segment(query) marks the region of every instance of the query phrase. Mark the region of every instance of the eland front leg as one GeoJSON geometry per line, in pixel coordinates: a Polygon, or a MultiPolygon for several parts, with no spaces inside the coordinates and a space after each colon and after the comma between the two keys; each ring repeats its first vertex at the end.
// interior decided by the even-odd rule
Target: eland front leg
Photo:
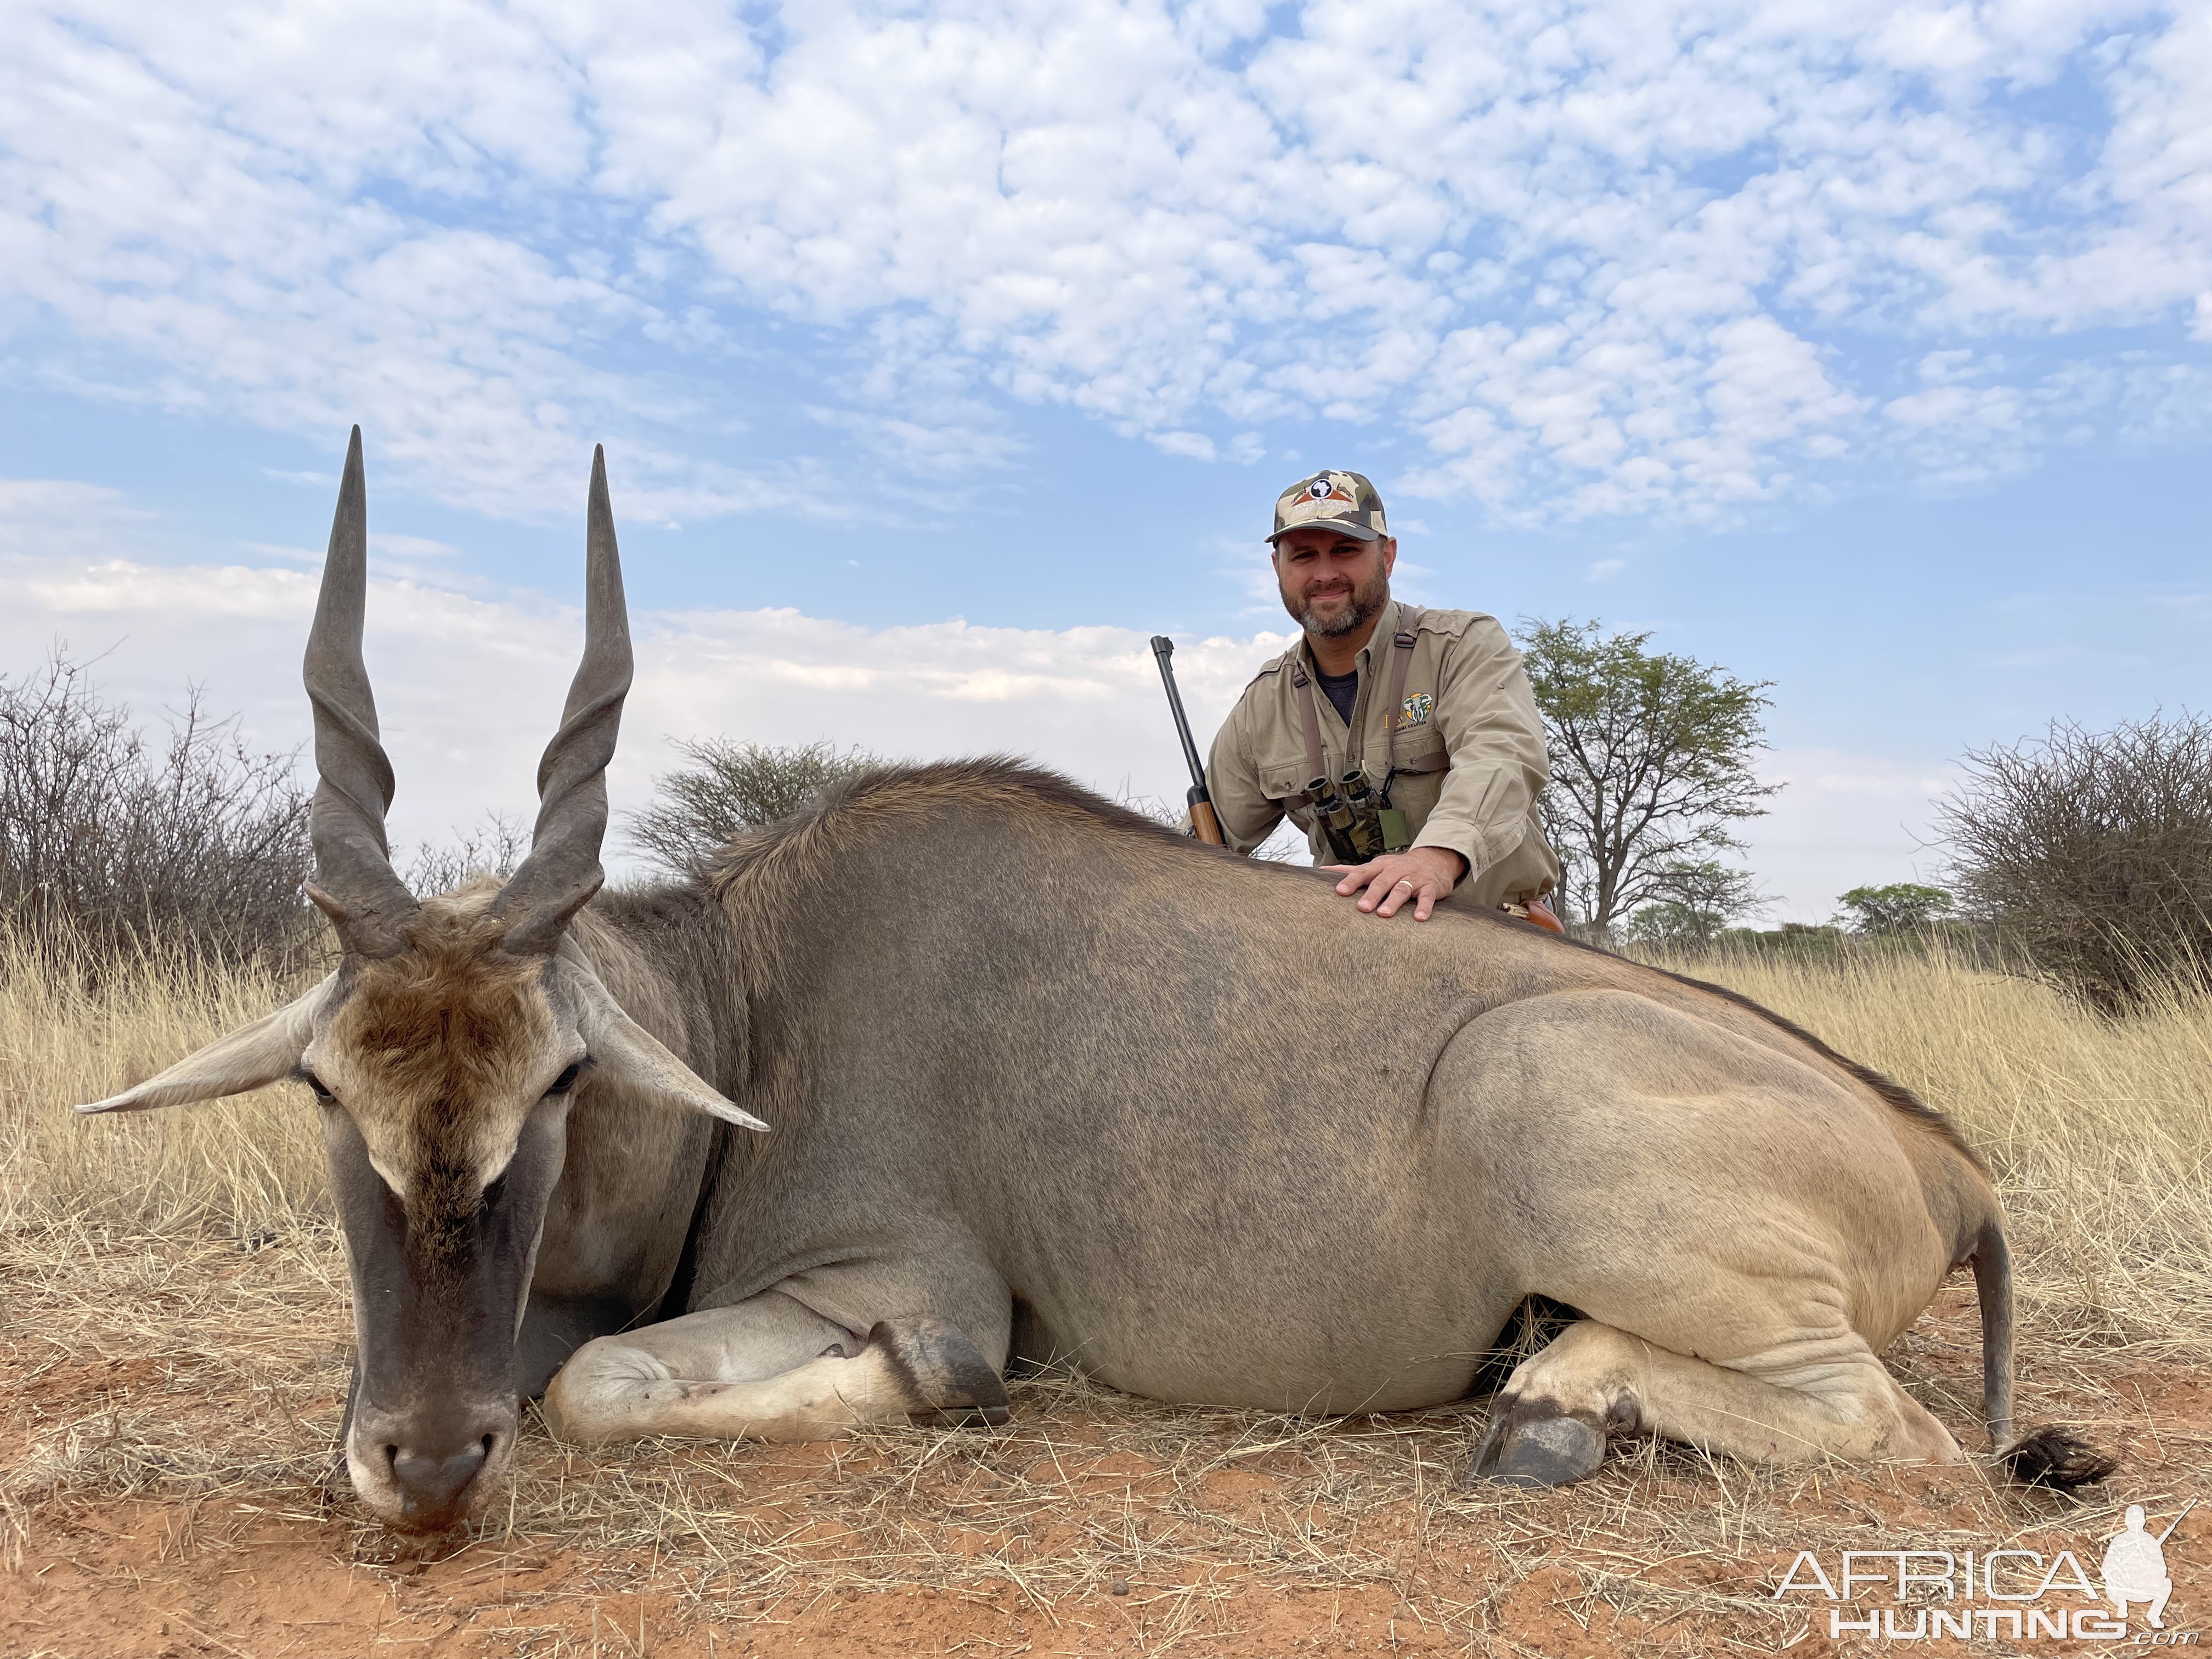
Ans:
{"type": "Polygon", "coordinates": [[[788,1442],[839,1438],[867,1424],[907,1421],[1003,1423],[1008,1398],[998,1368],[963,1331],[945,1320],[919,1315],[891,1317],[856,1333],[781,1292],[771,1291],[729,1307],[708,1310],[587,1343],[569,1359],[547,1388],[544,1405],[550,1426],[563,1440],[587,1445],[659,1436],[788,1442]]]}

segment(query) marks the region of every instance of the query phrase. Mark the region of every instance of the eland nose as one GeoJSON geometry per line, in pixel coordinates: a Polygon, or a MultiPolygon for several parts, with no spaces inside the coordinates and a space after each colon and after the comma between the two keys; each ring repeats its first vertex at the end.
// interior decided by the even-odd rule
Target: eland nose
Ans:
{"type": "Polygon", "coordinates": [[[469,1489],[489,1462],[499,1438],[495,1433],[487,1433],[456,1449],[434,1445],[417,1447],[387,1445],[386,1453],[407,1517],[423,1525],[442,1525],[455,1520],[462,1510],[469,1489]]]}

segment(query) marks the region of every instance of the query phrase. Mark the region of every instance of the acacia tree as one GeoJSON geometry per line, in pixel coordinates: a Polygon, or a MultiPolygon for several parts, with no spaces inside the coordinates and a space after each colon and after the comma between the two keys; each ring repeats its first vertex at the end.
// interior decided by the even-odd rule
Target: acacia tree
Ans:
{"type": "Polygon", "coordinates": [[[1953,908],[1953,894],[1944,889],[1913,882],[1856,887],[1838,896],[1843,909],[1837,920],[1856,933],[1875,936],[1889,936],[1917,933],[1930,927],[1953,908]]]}
{"type": "Polygon", "coordinates": [[[1940,809],[1938,823],[1953,856],[1952,878],[1963,911],[2021,949],[2040,974],[2101,1012],[2116,1016],[2155,1002],[2172,983],[2198,984],[2212,978],[2212,717],[2187,713],[2154,715],[2098,732],[2069,721],[2054,722],[2043,738],[1966,753],[1962,782],[1940,809]]]}
{"type": "Polygon", "coordinates": [[[1686,656],[1647,651],[1650,631],[1607,633],[1597,620],[1526,623],[1517,637],[1547,732],[1552,782],[1539,804],[1545,832],[1562,863],[1564,896],[1575,920],[1600,938],[1610,938],[1616,921],[1647,906],[1695,900],[1681,890],[1686,872],[1709,872],[1717,854],[1741,849],[1729,826],[1765,812],[1764,800],[1781,787],[1759,782],[1753,759],[1764,746],[1763,720],[1771,682],[1747,682],[1686,656]]]}
{"type": "Polygon", "coordinates": [[[711,738],[695,741],[671,740],[689,764],[657,780],[652,803],[630,817],[628,836],[634,846],[661,867],[678,874],[696,873],[708,867],[736,835],[787,817],[831,784],[880,763],[876,757],[856,747],[842,752],[827,741],[788,747],[711,738]]]}
{"type": "Polygon", "coordinates": [[[295,779],[292,752],[256,753],[240,738],[236,720],[212,718],[195,686],[166,721],[166,740],[144,728],[126,707],[104,700],[82,665],[58,649],[43,667],[0,680],[0,924],[50,948],[73,939],[96,959],[173,945],[236,956],[283,956],[312,939],[297,892],[307,872],[309,798],[295,779]]]}
{"type": "Polygon", "coordinates": [[[405,868],[403,879],[417,896],[449,892],[476,875],[488,875],[503,881],[520,866],[530,848],[529,833],[520,822],[501,811],[488,811],[477,827],[465,830],[456,829],[453,839],[445,843],[420,843],[405,868]]]}
{"type": "Polygon", "coordinates": [[[1642,943],[1704,948],[1711,945],[1725,929],[1764,908],[1750,872],[1708,860],[1692,862],[1677,861],[1658,873],[1668,896],[1639,907],[1630,915],[1627,930],[1630,939],[1642,943]]]}

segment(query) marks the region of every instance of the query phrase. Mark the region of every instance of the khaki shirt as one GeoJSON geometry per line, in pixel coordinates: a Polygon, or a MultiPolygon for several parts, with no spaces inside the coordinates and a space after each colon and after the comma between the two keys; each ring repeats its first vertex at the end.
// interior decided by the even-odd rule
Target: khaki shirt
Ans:
{"type": "Polygon", "coordinates": [[[1231,846],[1249,854],[1288,816],[1308,836],[1318,863],[1336,862],[1304,792],[1312,773],[1297,698],[1312,699],[1328,775],[1335,779],[1358,764],[1379,784],[1395,764],[1389,803],[1406,812],[1415,845],[1444,847],[1468,859],[1468,872],[1454,897],[1485,907],[1556,886],[1559,868],[1540,831],[1534,803],[1549,776],[1542,727],[1519,653],[1493,617],[1466,611],[1419,610],[1399,710],[1386,710],[1396,637],[1412,611],[1394,601],[1381,613],[1369,643],[1358,654],[1358,696],[1348,726],[1314,680],[1315,665],[1305,640],[1264,667],[1248,687],[1214,739],[1207,776],[1212,799],[1231,846]],[[1390,745],[1392,713],[1398,716],[1395,755],[1390,745]]]}

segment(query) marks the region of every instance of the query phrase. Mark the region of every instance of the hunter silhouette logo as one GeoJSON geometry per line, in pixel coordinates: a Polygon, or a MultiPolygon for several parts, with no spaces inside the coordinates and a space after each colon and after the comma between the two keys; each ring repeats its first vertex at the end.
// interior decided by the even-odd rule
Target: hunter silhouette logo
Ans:
{"type": "Polygon", "coordinates": [[[2164,1562],[2163,1546],[2197,1501],[2194,1497],[2163,1532],[2154,1537],[2148,1532],[2144,1506],[2130,1505],[2125,1512],[2125,1529],[2111,1539],[2102,1559],[2100,1574],[2106,1600],[2112,1601],[2120,1619],[2126,1620],[2130,1602],[2147,1602],[2146,1620],[2154,1630],[2164,1630],[2163,1613],[2174,1588],[2164,1562]]]}
{"type": "Polygon", "coordinates": [[[2097,1579],[2092,1580],[2081,1553],[2003,1547],[1960,1553],[1936,1549],[1853,1550],[1831,1559],[1834,1571],[1814,1551],[1799,1551],[1772,1594],[1777,1600],[1809,1593],[1828,1601],[1827,1633],[1832,1640],[1853,1634],[1886,1642],[1913,1642],[1947,1637],[2032,1643],[2130,1638],[2129,1609],[2138,1608],[2147,1627],[2132,1635],[2133,1646],[2196,1648],[2198,1632],[2167,1629],[2165,1617],[2174,1588],[2162,1548],[2199,1500],[2193,1498],[2160,1532],[2150,1531],[2144,1505],[2128,1507],[2124,1528],[2106,1540],[2097,1579]]]}

